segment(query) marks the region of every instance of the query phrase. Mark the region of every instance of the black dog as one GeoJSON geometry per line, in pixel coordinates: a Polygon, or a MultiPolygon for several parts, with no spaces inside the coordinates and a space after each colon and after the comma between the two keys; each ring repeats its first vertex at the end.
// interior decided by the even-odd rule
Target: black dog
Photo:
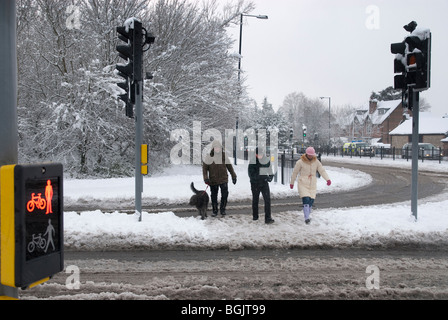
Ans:
{"type": "Polygon", "coordinates": [[[194,187],[194,183],[192,182],[190,186],[192,191],[196,194],[190,198],[190,200],[189,204],[196,207],[197,208],[202,220],[205,220],[207,217],[207,212],[209,200],[209,196],[206,191],[206,190],[199,191],[194,187]]]}

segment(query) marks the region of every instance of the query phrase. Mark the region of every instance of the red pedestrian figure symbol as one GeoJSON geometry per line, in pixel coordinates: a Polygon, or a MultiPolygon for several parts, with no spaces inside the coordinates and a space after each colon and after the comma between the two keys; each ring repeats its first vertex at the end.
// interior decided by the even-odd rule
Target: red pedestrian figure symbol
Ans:
{"type": "Polygon", "coordinates": [[[45,194],[47,205],[47,209],[46,214],[53,213],[52,208],[53,189],[53,188],[50,180],[48,180],[47,183],[47,185],[45,189],[45,194]]]}

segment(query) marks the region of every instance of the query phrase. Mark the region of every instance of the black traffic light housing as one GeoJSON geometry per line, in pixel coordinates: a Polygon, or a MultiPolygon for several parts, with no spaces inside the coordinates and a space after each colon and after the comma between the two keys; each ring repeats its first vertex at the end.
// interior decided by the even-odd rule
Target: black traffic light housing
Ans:
{"type": "Polygon", "coordinates": [[[133,39],[133,81],[138,82],[143,80],[143,29],[142,24],[139,20],[134,20],[133,39]]]}
{"type": "Polygon", "coordinates": [[[143,71],[143,52],[149,50],[150,46],[155,41],[155,37],[143,27],[141,22],[135,18],[127,20],[126,25],[124,26],[117,27],[118,38],[127,44],[119,44],[116,48],[120,57],[124,59],[128,64],[116,64],[117,74],[125,80],[117,84],[125,93],[117,97],[124,102],[126,107],[126,116],[132,118],[134,117],[134,107],[137,95],[141,100],[142,94],[139,83],[146,79],[152,79],[152,75],[148,72],[144,78],[143,71]],[[143,49],[146,44],[150,45],[145,50],[143,49]]]}
{"type": "Polygon", "coordinates": [[[406,91],[410,86],[416,91],[423,91],[430,88],[431,49],[431,40],[432,36],[429,30],[416,30],[417,23],[413,21],[404,27],[405,30],[411,33],[403,42],[391,44],[391,53],[395,54],[394,65],[394,73],[399,75],[394,76],[394,88],[397,89],[406,91]]]}
{"type": "Polygon", "coordinates": [[[430,88],[430,80],[431,58],[431,40],[432,36],[429,32],[422,41],[421,37],[413,36],[407,37],[405,41],[408,46],[408,53],[406,57],[407,61],[407,80],[408,86],[413,86],[415,91],[423,91],[430,88]]]}
{"type": "Polygon", "coordinates": [[[126,116],[130,118],[134,118],[134,108],[136,92],[135,93],[137,87],[136,83],[143,80],[143,32],[142,23],[139,21],[134,19],[132,25],[117,27],[118,38],[127,44],[118,44],[116,47],[120,57],[124,59],[128,64],[117,64],[116,67],[118,75],[124,79],[124,81],[117,84],[125,93],[117,97],[125,103],[126,109],[126,116]]]}
{"type": "Polygon", "coordinates": [[[396,54],[394,61],[394,73],[396,74],[400,73],[399,75],[395,75],[394,78],[394,89],[398,89],[403,90],[406,88],[405,81],[406,68],[405,61],[405,57],[406,45],[404,41],[400,43],[392,43],[391,46],[391,53],[396,54]]]}
{"type": "Polygon", "coordinates": [[[121,27],[117,27],[118,38],[127,44],[119,44],[116,48],[118,52],[120,57],[124,59],[128,64],[117,64],[116,67],[118,76],[122,77],[124,81],[116,84],[126,92],[117,97],[125,103],[126,116],[133,119],[133,109],[135,101],[133,103],[132,98],[134,71],[134,30],[124,26],[119,26],[121,27]]]}

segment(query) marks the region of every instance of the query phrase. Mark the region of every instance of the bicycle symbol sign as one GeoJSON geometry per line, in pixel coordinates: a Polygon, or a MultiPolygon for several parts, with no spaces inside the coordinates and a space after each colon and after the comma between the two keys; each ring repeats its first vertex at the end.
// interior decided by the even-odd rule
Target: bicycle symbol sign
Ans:
{"type": "Polygon", "coordinates": [[[44,234],[39,233],[38,235],[32,234],[32,240],[28,243],[27,248],[28,252],[33,253],[37,248],[37,251],[42,251],[46,253],[48,251],[50,244],[52,247],[53,251],[55,251],[54,236],[55,238],[55,229],[52,224],[50,219],[48,219],[48,226],[47,226],[44,234]]]}
{"type": "Polygon", "coordinates": [[[45,188],[45,198],[46,199],[42,198],[42,193],[38,193],[36,197],[36,193],[32,193],[31,196],[31,200],[27,202],[27,211],[31,213],[32,212],[37,208],[37,209],[41,210],[45,210],[46,208],[46,214],[54,213],[53,212],[51,203],[53,196],[53,188],[51,184],[51,180],[47,180],[47,185],[45,188]]]}
{"type": "Polygon", "coordinates": [[[28,194],[31,194],[31,199],[26,204],[26,209],[28,213],[32,213],[38,211],[34,214],[28,216],[30,222],[27,226],[28,233],[28,239],[27,250],[28,254],[34,256],[49,252],[49,247],[53,249],[54,252],[56,248],[54,240],[56,235],[56,231],[47,215],[53,214],[52,203],[54,190],[51,180],[43,180],[34,188],[29,189],[28,194]],[[45,191],[43,193],[39,191],[45,191]]]}

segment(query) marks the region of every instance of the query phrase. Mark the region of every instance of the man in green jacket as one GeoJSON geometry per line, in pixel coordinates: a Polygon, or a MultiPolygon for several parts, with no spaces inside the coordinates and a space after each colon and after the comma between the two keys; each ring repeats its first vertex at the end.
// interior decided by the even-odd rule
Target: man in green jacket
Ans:
{"type": "Polygon", "coordinates": [[[270,224],[274,222],[271,216],[271,206],[270,193],[269,182],[271,182],[273,178],[270,161],[263,152],[256,148],[256,162],[249,164],[248,169],[248,173],[250,180],[251,184],[252,198],[252,206],[253,220],[258,220],[259,216],[259,207],[258,209],[259,201],[259,197],[260,193],[263,195],[265,211],[265,223],[270,224]]]}
{"type": "Polygon", "coordinates": [[[237,178],[230,161],[226,155],[220,142],[215,139],[212,143],[212,149],[210,153],[204,160],[202,165],[204,182],[210,186],[211,192],[212,211],[213,210],[212,216],[216,217],[218,213],[218,192],[221,188],[221,195],[220,212],[222,216],[226,216],[226,208],[228,197],[228,170],[231,175],[233,184],[236,184],[237,178]]]}

